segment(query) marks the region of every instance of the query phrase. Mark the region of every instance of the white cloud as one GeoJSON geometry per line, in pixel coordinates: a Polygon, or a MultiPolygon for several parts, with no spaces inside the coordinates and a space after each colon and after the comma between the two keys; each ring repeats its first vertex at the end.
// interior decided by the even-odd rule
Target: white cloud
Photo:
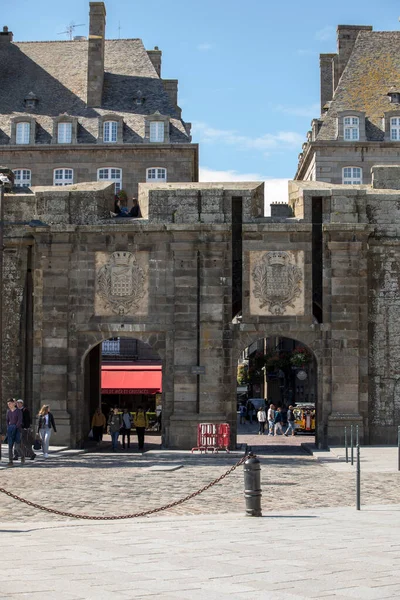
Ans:
{"type": "Polygon", "coordinates": [[[199,51],[206,52],[210,50],[214,47],[214,44],[209,43],[207,42],[203,42],[197,46],[197,48],[199,51]]]}
{"type": "Polygon", "coordinates": [[[319,30],[315,33],[315,38],[320,41],[328,41],[334,39],[336,35],[336,31],[335,27],[331,26],[325,26],[325,27],[319,30]]]}
{"type": "Polygon", "coordinates": [[[318,117],[320,111],[320,107],[318,103],[314,103],[309,106],[305,106],[301,107],[302,106],[293,107],[281,105],[277,105],[274,109],[285,114],[287,114],[302,117],[309,117],[314,118],[318,117]]]}
{"type": "Polygon", "coordinates": [[[198,136],[203,143],[221,143],[229,145],[235,145],[240,149],[272,150],[284,147],[299,148],[304,140],[304,135],[291,131],[282,131],[275,133],[267,133],[261,136],[253,137],[239,134],[236,130],[223,130],[214,128],[204,123],[196,122],[193,125],[193,134],[198,136]]]}
{"type": "Polygon", "coordinates": [[[269,215],[271,202],[288,202],[288,183],[289,179],[279,178],[272,179],[258,173],[240,173],[234,170],[217,170],[206,167],[200,167],[199,174],[199,180],[202,182],[229,182],[252,181],[264,181],[265,189],[265,198],[264,209],[265,215],[269,215]]]}

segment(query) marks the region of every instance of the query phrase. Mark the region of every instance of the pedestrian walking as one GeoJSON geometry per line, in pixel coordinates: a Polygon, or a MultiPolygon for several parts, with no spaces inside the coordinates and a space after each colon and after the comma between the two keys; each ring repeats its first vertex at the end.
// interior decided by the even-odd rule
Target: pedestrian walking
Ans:
{"type": "Polygon", "coordinates": [[[287,417],[288,422],[288,426],[284,434],[286,436],[288,436],[290,432],[292,436],[295,436],[295,417],[293,407],[291,404],[288,408],[287,417]]]}
{"type": "Polygon", "coordinates": [[[281,435],[283,434],[282,425],[282,416],[281,409],[279,406],[275,412],[274,421],[274,434],[276,435],[279,433],[281,435]]]}
{"type": "Polygon", "coordinates": [[[134,426],[135,424],[138,440],[138,447],[139,451],[143,450],[144,446],[145,430],[148,426],[148,419],[147,415],[144,411],[144,409],[139,405],[134,421],[134,426]]]}
{"type": "MultiPolygon", "coordinates": [[[[13,467],[14,445],[17,452],[20,452],[21,433],[22,421],[22,411],[17,408],[15,399],[11,398],[7,402],[8,409],[6,415],[7,436],[9,452],[9,462],[7,463],[7,467],[13,467]]],[[[22,463],[26,462],[24,457],[20,459],[22,463]]]]}
{"type": "Polygon", "coordinates": [[[255,408],[252,402],[250,401],[248,401],[247,406],[247,415],[250,423],[251,425],[253,421],[253,417],[255,416],[255,408]]]}
{"type": "Polygon", "coordinates": [[[20,448],[20,452],[18,452],[17,448],[14,448],[14,460],[18,460],[20,454],[21,456],[21,461],[23,464],[25,457],[29,457],[32,460],[34,460],[36,456],[32,448],[33,443],[31,426],[32,422],[30,412],[27,407],[24,406],[24,401],[21,399],[17,399],[16,404],[17,408],[22,411],[21,441],[20,448]]]}
{"type": "Polygon", "coordinates": [[[119,410],[116,406],[111,412],[109,416],[108,422],[109,430],[111,437],[112,445],[112,449],[115,453],[118,447],[118,439],[122,425],[122,416],[119,412],[119,410]]]}
{"type": "Polygon", "coordinates": [[[130,448],[130,441],[131,429],[133,421],[133,419],[130,413],[127,408],[125,408],[122,417],[122,427],[121,431],[122,435],[122,445],[124,450],[126,448],[125,441],[125,437],[127,441],[127,448],[130,448]]]}
{"type": "Polygon", "coordinates": [[[103,434],[105,429],[107,425],[106,418],[102,411],[100,407],[98,407],[95,412],[92,419],[91,425],[93,433],[93,440],[99,444],[102,440],[103,434]]]}
{"type": "Polygon", "coordinates": [[[239,408],[239,413],[240,417],[239,422],[241,424],[246,424],[246,406],[242,404],[241,404],[239,408]]]}
{"type": "Polygon", "coordinates": [[[266,420],[267,418],[266,413],[263,407],[260,407],[260,408],[257,413],[257,419],[259,423],[259,435],[263,435],[265,431],[265,426],[266,420]]]}
{"type": "Polygon", "coordinates": [[[53,415],[50,411],[50,405],[43,405],[39,412],[38,417],[38,433],[41,439],[42,443],[42,449],[44,458],[48,458],[49,452],[49,446],[52,429],[56,432],[56,427],[53,415]]]}
{"type": "Polygon", "coordinates": [[[274,404],[271,403],[268,410],[267,415],[268,424],[269,428],[269,434],[267,435],[273,436],[274,434],[274,426],[275,412],[275,408],[274,404]]]}

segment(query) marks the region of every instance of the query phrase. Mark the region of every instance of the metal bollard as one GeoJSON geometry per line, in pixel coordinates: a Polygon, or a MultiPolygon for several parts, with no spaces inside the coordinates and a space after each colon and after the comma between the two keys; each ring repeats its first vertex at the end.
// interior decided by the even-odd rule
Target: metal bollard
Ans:
{"type": "Polygon", "coordinates": [[[361,505],[360,496],[360,446],[358,442],[357,444],[357,455],[356,476],[356,509],[360,511],[360,503],[361,505]]]}
{"type": "Polygon", "coordinates": [[[258,517],[262,517],[261,504],[261,497],[262,493],[261,488],[261,471],[260,462],[256,455],[250,453],[244,464],[244,493],[246,505],[246,516],[258,517]]]}
{"type": "Polygon", "coordinates": [[[400,426],[398,426],[398,471],[400,471],[400,426]]]}
{"type": "Polygon", "coordinates": [[[348,448],[347,431],[347,427],[345,427],[344,430],[344,439],[345,449],[346,463],[348,463],[348,448]]]}
{"type": "Polygon", "coordinates": [[[354,461],[354,440],[353,429],[353,425],[351,425],[350,434],[351,453],[351,464],[353,467],[354,461]]]}

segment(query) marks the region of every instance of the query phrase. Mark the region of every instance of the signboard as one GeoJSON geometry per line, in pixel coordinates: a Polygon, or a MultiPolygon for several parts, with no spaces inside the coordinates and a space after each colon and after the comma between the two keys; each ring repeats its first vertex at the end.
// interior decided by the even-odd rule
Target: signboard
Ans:
{"type": "Polygon", "coordinates": [[[153,394],[157,391],[156,389],[146,388],[138,389],[140,388],[102,388],[101,393],[104,394],[121,394],[125,395],[130,394],[145,394],[149,395],[153,394]]]}
{"type": "Polygon", "coordinates": [[[299,370],[296,375],[299,380],[302,381],[306,380],[307,379],[307,375],[306,371],[302,370],[299,370]]]}
{"type": "Polygon", "coordinates": [[[192,366],[191,368],[191,372],[192,374],[201,375],[205,374],[206,372],[205,366],[192,366]]]}

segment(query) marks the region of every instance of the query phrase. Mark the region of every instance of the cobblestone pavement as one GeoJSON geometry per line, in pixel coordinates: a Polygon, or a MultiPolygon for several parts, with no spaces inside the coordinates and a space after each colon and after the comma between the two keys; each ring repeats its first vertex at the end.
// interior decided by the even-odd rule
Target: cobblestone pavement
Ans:
{"type": "MultiPolygon", "coordinates": [[[[0,471],[1,486],[32,501],[66,511],[97,515],[126,514],[157,507],[188,495],[221,475],[241,457],[241,453],[204,455],[167,451],[152,451],[141,455],[134,451],[111,453],[107,449],[100,452],[72,454],[68,453],[53,454],[47,461],[39,457],[33,462],[27,461],[26,466],[0,471]],[[153,471],[149,467],[183,465],[176,471],[153,471]]],[[[247,425],[237,438],[240,443],[246,442],[255,449],[260,456],[262,468],[263,512],[321,507],[353,506],[355,502],[355,471],[351,470],[337,472],[312,457],[301,448],[300,443],[313,439],[299,436],[292,438],[254,435],[255,426],[247,425]]],[[[186,515],[243,512],[243,468],[239,467],[223,481],[193,500],[169,510],[168,514],[186,515]]],[[[362,504],[387,504],[399,502],[399,473],[370,473],[362,479],[362,504]]],[[[0,506],[0,521],[11,521],[19,518],[28,521],[43,520],[43,513],[2,495],[0,506]]],[[[49,515],[50,519],[60,518],[49,515]]]]}

